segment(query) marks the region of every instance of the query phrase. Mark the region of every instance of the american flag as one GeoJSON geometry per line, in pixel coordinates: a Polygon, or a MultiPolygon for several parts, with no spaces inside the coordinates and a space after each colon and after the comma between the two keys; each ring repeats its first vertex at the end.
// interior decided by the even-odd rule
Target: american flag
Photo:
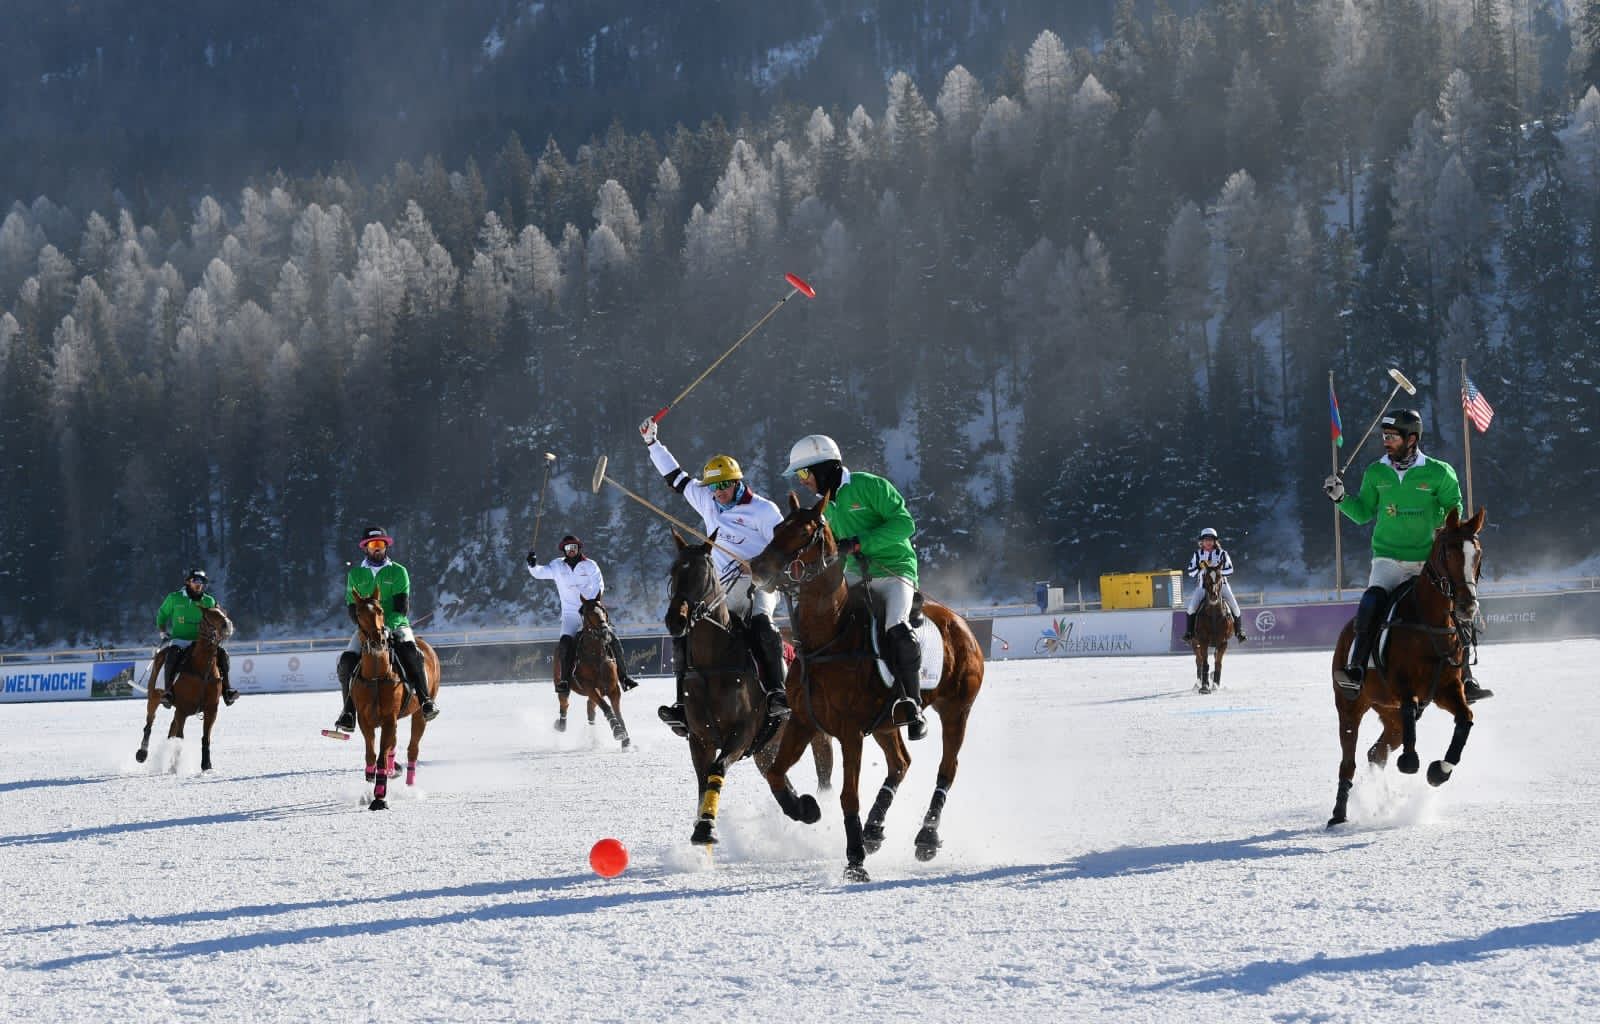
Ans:
{"type": "Polygon", "coordinates": [[[1462,388],[1462,403],[1468,417],[1481,434],[1486,432],[1494,417],[1494,409],[1470,379],[1464,376],[1462,388]]]}

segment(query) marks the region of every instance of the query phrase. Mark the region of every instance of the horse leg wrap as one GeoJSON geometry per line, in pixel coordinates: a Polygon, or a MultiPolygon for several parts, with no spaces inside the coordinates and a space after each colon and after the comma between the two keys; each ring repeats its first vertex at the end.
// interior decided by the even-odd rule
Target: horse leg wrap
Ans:
{"type": "Polygon", "coordinates": [[[1341,779],[1338,784],[1335,806],[1331,817],[1327,824],[1327,828],[1331,828],[1346,821],[1348,797],[1352,786],[1352,780],[1341,779]]]}
{"type": "Polygon", "coordinates": [[[1444,760],[1446,774],[1459,762],[1473,724],[1471,720],[1459,716],[1455,721],[1451,743],[1448,747],[1444,760]]]}
{"type": "Polygon", "coordinates": [[[948,794],[948,784],[941,780],[935,790],[924,820],[924,825],[935,828],[939,825],[948,794]]]}
{"type": "Polygon", "coordinates": [[[869,825],[874,822],[881,823],[885,817],[897,791],[895,784],[886,781],[880,789],[869,813],[868,820],[869,825]]]}
{"type": "Polygon", "coordinates": [[[417,767],[417,762],[408,760],[406,770],[405,783],[408,787],[414,785],[417,767]]]}
{"type": "Polygon", "coordinates": [[[720,794],[724,780],[723,776],[717,775],[710,775],[707,779],[706,789],[702,795],[699,807],[700,818],[715,819],[718,813],[720,798],[720,794]]]}
{"type": "Polygon", "coordinates": [[[886,781],[879,791],[867,819],[863,832],[863,839],[868,853],[875,853],[881,846],[885,837],[883,822],[896,793],[896,786],[886,781]]]}
{"type": "Polygon", "coordinates": [[[368,762],[365,766],[364,773],[365,781],[370,782],[374,782],[376,777],[376,762],[368,762]]]}
{"type": "Polygon", "coordinates": [[[857,867],[862,865],[866,855],[866,851],[863,839],[862,823],[859,814],[846,814],[844,820],[847,841],[846,850],[848,866],[857,867]]]}

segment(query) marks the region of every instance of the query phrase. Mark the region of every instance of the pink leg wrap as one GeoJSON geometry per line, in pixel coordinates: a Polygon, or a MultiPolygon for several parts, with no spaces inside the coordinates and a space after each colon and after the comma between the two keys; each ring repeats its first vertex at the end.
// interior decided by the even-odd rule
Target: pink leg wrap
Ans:
{"type": "Polygon", "coordinates": [[[407,764],[405,781],[407,786],[414,785],[416,774],[417,765],[415,761],[408,761],[407,764]]]}

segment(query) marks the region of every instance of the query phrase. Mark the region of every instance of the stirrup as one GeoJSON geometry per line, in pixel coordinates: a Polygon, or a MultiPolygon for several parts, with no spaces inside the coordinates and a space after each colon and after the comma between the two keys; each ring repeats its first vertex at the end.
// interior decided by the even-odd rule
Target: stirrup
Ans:
{"type": "Polygon", "coordinates": [[[1246,642],[1248,638],[1242,629],[1236,627],[1234,634],[1236,640],[1241,643],[1246,642]]]}
{"type": "Polygon", "coordinates": [[[427,699],[420,702],[419,710],[425,721],[430,722],[437,718],[440,712],[432,699],[427,699]]]}
{"type": "Polygon", "coordinates": [[[240,698],[240,692],[230,687],[224,689],[222,693],[222,700],[226,706],[231,706],[240,698]]]}
{"type": "Polygon", "coordinates": [[[766,696],[766,717],[768,721],[782,721],[788,719],[792,713],[792,709],[788,703],[786,693],[781,689],[768,692],[766,696]]]}
{"type": "Polygon", "coordinates": [[[1193,631],[1191,630],[1184,633],[1181,638],[1181,642],[1188,643],[1193,643],[1195,635],[1193,631]]]}
{"type": "Polygon", "coordinates": [[[626,675],[619,676],[619,684],[623,692],[629,691],[635,688],[639,685],[637,681],[626,675]]]}
{"type": "Polygon", "coordinates": [[[162,690],[161,706],[170,710],[175,707],[172,691],[169,687],[162,690]]]}
{"type": "Polygon", "coordinates": [[[673,732],[681,737],[687,737],[688,733],[685,711],[682,704],[659,706],[658,711],[658,717],[671,728],[673,732]]]}
{"type": "Polygon", "coordinates": [[[1464,680],[1464,694],[1468,705],[1479,700],[1494,696],[1494,691],[1483,687],[1474,679],[1464,680]]]}
{"type": "MultiPolygon", "coordinates": [[[[904,724],[908,740],[919,740],[925,737],[927,733],[927,726],[922,708],[919,703],[907,697],[900,697],[895,704],[895,708],[902,704],[907,704],[911,706],[911,710],[907,715],[904,724]]],[[[890,708],[892,717],[894,708],[890,708]]]]}
{"type": "Polygon", "coordinates": [[[347,733],[352,733],[356,727],[356,716],[354,711],[344,711],[337,719],[334,726],[335,730],[347,733]]]}

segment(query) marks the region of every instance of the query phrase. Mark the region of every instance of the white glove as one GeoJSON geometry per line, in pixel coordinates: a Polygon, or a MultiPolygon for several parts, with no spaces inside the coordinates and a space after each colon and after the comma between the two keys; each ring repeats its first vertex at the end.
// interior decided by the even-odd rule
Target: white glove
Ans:
{"type": "Polygon", "coordinates": [[[641,438],[646,446],[652,445],[656,442],[658,430],[657,422],[652,418],[648,418],[640,423],[638,430],[641,438]]]}
{"type": "Polygon", "coordinates": [[[1323,489],[1328,498],[1336,503],[1341,502],[1346,497],[1346,490],[1343,480],[1337,475],[1330,475],[1324,480],[1323,489]]]}

